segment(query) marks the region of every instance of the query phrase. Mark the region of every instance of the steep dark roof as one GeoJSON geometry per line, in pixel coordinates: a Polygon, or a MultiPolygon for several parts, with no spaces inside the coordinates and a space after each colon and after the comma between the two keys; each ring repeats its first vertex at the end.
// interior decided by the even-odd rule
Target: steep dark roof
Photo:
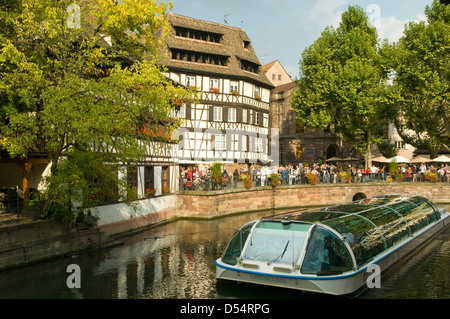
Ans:
{"type": "Polygon", "coordinates": [[[214,74],[220,76],[228,76],[232,78],[240,78],[249,79],[271,89],[273,86],[266,76],[259,60],[246,33],[242,29],[216,23],[179,15],[170,12],[167,17],[171,26],[169,36],[166,40],[168,54],[168,58],[161,62],[171,70],[179,70],[210,74],[214,74]],[[219,55],[227,58],[228,62],[226,66],[176,60],[171,58],[170,51],[175,49],[192,52],[219,55]],[[221,43],[215,43],[194,39],[177,36],[175,29],[176,27],[217,34],[221,36],[221,43]],[[242,61],[258,67],[258,72],[256,73],[244,70],[240,67],[242,61]],[[243,46],[245,41],[247,47],[243,46]]]}

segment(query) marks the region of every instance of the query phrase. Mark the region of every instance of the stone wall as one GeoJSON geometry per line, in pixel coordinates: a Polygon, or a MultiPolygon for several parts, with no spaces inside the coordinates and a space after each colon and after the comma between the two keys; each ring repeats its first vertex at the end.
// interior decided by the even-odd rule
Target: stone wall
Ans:
{"type": "Polygon", "coordinates": [[[177,215],[176,209],[177,207],[177,195],[166,195],[142,200],[136,201],[129,205],[122,203],[97,207],[94,211],[94,213],[98,219],[98,225],[101,231],[108,235],[116,234],[144,227],[165,220],[169,220],[177,215]]]}
{"type": "Polygon", "coordinates": [[[51,221],[36,221],[28,223],[4,226],[0,227],[0,269],[4,269],[23,265],[42,260],[92,248],[97,248],[104,243],[104,236],[97,228],[84,230],[80,230],[69,226],[69,225],[51,221]]]}
{"type": "Polygon", "coordinates": [[[204,194],[196,193],[182,194],[178,195],[176,215],[182,217],[202,217],[207,218],[224,216],[229,214],[254,211],[317,206],[325,206],[349,203],[360,193],[368,197],[386,194],[398,194],[421,195],[431,200],[437,204],[446,204],[450,203],[449,193],[450,189],[450,184],[432,184],[422,183],[418,184],[408,183],[372,183],[368,184],[339,184],[279,187],[274,190],[270,188],[259,189],[237,192],[232,191],[223,193],[215,192],[204,194]]]}

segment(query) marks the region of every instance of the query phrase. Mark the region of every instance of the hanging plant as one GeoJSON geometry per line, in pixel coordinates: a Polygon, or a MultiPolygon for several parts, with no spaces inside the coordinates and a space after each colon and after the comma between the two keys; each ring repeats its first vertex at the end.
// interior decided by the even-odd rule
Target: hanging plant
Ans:
{"type": "Polygon", "coordinates": [[[314,185],[318,183],[319,179],[317,175],[317,174],[312,173],[308,173],[305,175],[308,182],[310,184],[314,185]]]}
{"type": "Polygon", "coordinates": [[[351,174],[350,172],[340,172],[339,175],[341,180],[345,182],[346,183],[350,183],[352,179],[351,174]]]}
{"type": "Polygon", "coordinates": [[[281,185],[281,181],[278,178],[278,174],[271,174],[273,175],[269,175],[269,177],[271,181],[271,185],[274,189],[277,186],[281,185]]]}
{"type": "Polygon", "coordinates": [[[436,183],[439,179],[437,174],[432,172],[427,172],[425,175],[425,179],[430,180],[428,181],[436,183]]]}
{"type": "Polygon", "coordinates": [[[245,174],[242,174],[238,177],[243,181],[245,189],[250,189],[252,187],[253,181],[251,180],[249,175],[245,174]]]}

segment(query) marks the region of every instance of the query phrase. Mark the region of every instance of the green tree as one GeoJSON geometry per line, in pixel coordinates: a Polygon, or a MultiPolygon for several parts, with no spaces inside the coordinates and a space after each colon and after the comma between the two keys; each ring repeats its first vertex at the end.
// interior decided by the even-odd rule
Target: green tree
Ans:
{"type": "Polygon", "coordinates": [[[82,0],[77,2],[56,0],[16,0],[12,6],[0,6],[0,16],[9,23],[0,30],[0,148],[7,151],[11,158],[27,158],[31,152],[38,149],[48,155],[51,166],[51,174],[46,180],[45,204],[44,211],[61,219],[71,220],[76,212],[74,206],[80,209],[95,206],[100,197],[125,196],[117,192],[119,182],[115,176],[121,164],[134,165],[145,157],[149,142],[171,134],[173,129],[179,126],[179,122],[171,117],[174,106],[173,99],[186,99],[189,95],[188,91],[175,85],[164,76],[158,64],[162,41],[169,25],[165,17],[166,11],[171,9],[171,5],[150,0],[133,1],[129,0],[82,0]],[[160,134],[143,134],[150,131],[160,134]]]}
{"type": "Polygon", "coordinates": [[[436,158],[440,149],[450,150],[450,8],[436,0],[430,6],[426,6],[425,13],[428,21],[411,22],[405,26],[404,35],[390,50],[388,56],[395,74],[394,81],[394,89],[391,98],[396,103],[399,113],[394,122],[403,140],[417,148],[429,150],[431,158],[436,158]]]}
{"type": "Polygon", "coordinates": [[[327,27],[316,41],[303,52],[300,64],[300,78],[298,84],[298,89],[292,99],[292,104],[297,114],[297,119],[302,126],[326,129],[330,129],[359,150],[367,158],[366,165],[370,165],[371,149],[370,144],[379,144],[385,133],[385,119],[389,117],[391,113],[385,93],[388,74],[378,51],[378,38],[376,29],[368,23],[368,18],[364,10],[357,6],[349,6],[348,10],[342,14],[342,21],[338,28],[327,27]]]}

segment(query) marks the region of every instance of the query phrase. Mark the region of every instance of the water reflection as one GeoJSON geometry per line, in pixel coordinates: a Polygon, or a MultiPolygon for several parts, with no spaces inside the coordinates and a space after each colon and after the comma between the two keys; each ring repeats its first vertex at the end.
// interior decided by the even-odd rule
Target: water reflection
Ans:
{"type": "MultiPolygon", "coordinates": [[[[136,235],[121,239],[125,245],[106,250],[58,259],[29,266],[0,272],[0,298],[40,298],[131,299],[136,298],[171,299],[257,298],[313,298],[318,296],[287,290],[241,284],[216,285],[214,260],[224,251],[236,228],[252,220],[271,214],[266,212],[262,213],[236,216],[210,221],[178,221],[164,226],[146,230],[136,235]],[[69,264],[78,264],[81,269],[81,289],[69,289],[66,285],[66,279],[70,274],[65,271],[69,264]]],[[[361,297],[365,298],[450,298],[450,231],[449,229],[419,254],[381,283],[382,289],[368,292],[361,297]]]]}

